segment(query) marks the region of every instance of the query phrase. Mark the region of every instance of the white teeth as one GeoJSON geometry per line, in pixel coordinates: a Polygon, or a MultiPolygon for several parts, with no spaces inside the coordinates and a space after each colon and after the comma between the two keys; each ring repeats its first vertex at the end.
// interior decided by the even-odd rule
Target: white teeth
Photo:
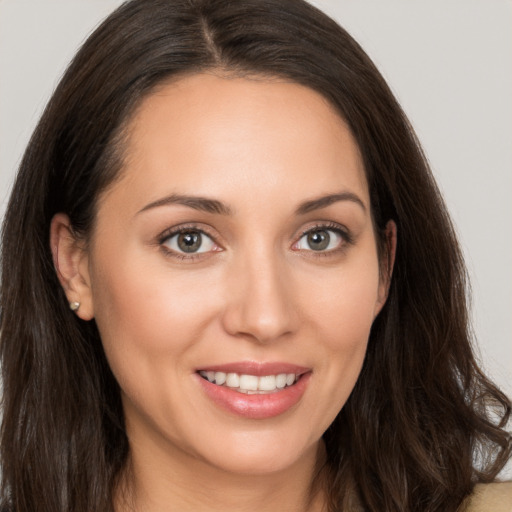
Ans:
{"type": "Polygon", "coordinates": [[[238,388],[240,383],[240,378],[238,374],[234,373],[228,373],[226,377],[226,385],[229,387],[234,388],[238,388]]]}
{"type": "Polygon", "coordinates": [[[277,391],[292,385],[298,380],[298,376],[292,373],[288,374],[283,373],[275,375],[257,376],[246,374],[229,373],[209,371],[200,371],[199,374],[210,382],[220,386],[224,385],[246,394],[263,394],[277,391]]]}
{"type": "MultiPolygon", "coordinates": [[[[276,378],[273,374],[268,376],[263,376],[259,378],[258,389],[262,391],[272,391],[276,389],[276,378]]],[[[241,387],[243,387],[242,384],[241,387]]]]}
{"type": "Polygon", "coordinates": [[[259,380],[257,376],[249,375],[244,375],[241,375],[239,381],[239,385],[240,389],[255,391],[259,389],[258,388],[259,380]]]}
{"type": "Polygon", "coordinates": [[[221,385],[225,383],[226,381],[226,373],[222,372],[215,372],[215,382],[217,385],[221,385]]]}
{"type": "Polygon", "coordinates": [[[286,374],[278,374],[276,377],[276,387],[279,389],[281,389],[285,387],[286,385],[286,378],[287,378],[286,374]]]}

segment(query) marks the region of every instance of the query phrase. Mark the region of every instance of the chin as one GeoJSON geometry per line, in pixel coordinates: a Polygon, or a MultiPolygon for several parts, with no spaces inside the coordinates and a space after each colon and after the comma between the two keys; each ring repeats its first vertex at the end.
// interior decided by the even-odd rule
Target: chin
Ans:
{"type": "MultiPolygon", "coordinates": [[[[223,436],[223,439],[210,439],[208,444],[204,446],[202,451],[200,446],[195,447],[197,455],[206,463],[223,471],[232,474],[262,476],[276,474],[287,470],[309,459],[313,465],[317,458],[318,447],[321,442],[321,438],[312,441],[301,436],[299,438],[281,430],[274,431],[270,428],[260,431],[246,432],[223,436]]],[[[299,433],[298,426],[295,433],[299,433]]]]}

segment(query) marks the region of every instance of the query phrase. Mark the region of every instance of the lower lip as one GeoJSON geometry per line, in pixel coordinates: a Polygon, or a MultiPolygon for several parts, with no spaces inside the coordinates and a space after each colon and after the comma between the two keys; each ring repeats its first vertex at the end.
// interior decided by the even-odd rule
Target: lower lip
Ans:
{"type": "Polygon", "coordinates": [[[251,395],[238,392],[228,387],[214,384],[196,374],[204,391],[207,395],[215,404],[228,411],[238,416],[250,419],[265,419],[274,417],[283,414],[297,404],[303,395],[310,379],[311,373],[307,373],[302,375],[298,381],[293,385],[278,391],[266,394],[255,394],[251,395]]]}

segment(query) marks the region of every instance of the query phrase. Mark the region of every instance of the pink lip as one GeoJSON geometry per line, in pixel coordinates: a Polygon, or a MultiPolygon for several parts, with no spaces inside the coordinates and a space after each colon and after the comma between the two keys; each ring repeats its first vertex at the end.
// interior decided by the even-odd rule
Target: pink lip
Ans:
{"type": "Polygon", "coordinates": [[[235,362],[198,368],[197,371],[218,371],[226,373],[235,373],[259,376],[270,375],[275,375],[285,373],[293,373],[297,375],[301,375],[310,371],[310,369],[308,368],[292,364],[280,362],[270,362],[264,363],[252,361],[246,361],[242,362],[235,362]]]}
{"type": "Polygon", "coordinates": [[[221,386],[211,383],[196,373],[198,381],[208,398],[221,408],[235,415],[250,419],[268,419],[283,414],[299,402],[307,388],[312,372],[307,368],[281,363],[233,363],[224,365],[204,367],[200,369],[206,371],[221,371],[227,373],[234,373],[254,375],[272,375],[282,373],[294,373],[302,376],[294,385],[266,394],[244,394],[225,386],[221,386]]]}

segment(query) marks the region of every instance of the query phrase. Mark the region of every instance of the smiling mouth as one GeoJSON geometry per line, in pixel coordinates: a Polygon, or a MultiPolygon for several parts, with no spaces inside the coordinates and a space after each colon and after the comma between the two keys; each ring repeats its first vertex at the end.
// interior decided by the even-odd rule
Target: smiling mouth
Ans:
{"type": "Polygon", "coordinates": [[[271,375],[265,375],[259,376],[247,374],[241,374],[232,372],[228,373],[217,371],[198,371],[199,375],[204,379],[217,386],[230,388],[231,390],[246,394],[267,394],[276,393],[294,385],[300,379],[301,375],[293,373],[282,373],[271,375]]]}

